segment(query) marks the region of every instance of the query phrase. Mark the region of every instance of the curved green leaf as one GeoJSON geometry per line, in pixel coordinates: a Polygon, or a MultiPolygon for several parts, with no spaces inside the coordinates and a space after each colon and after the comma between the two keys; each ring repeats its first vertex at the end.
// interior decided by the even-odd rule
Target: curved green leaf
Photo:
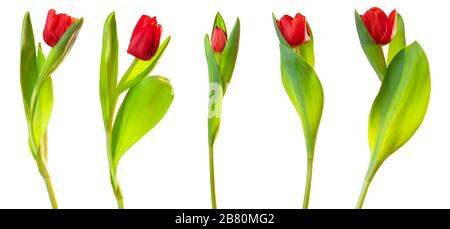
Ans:
{"type": "Polygon", "coordinates": [[[397,14],[397,26],[396,33],[392,41],[390,42],[388,54],[388,62],[387,60],[388,66],[399,51],[403,50],[406,47],[405,30],[404,22],[402,16],[399,14],[397,14]]]}
{"type": "Polygon", "coordinates": [[[55,46],[51,50],[43,67],[39,75],[39,79],[42,81],[51,75],[62,62],[70,51],[75,41],[82,26],[84,19],[80,18],[67,30],[55,46]]]}
{"type": "Polygon", "coordinates": [[[302,45],[298,48],[297,49],[299,53],[310,66],[314,69],[315,67],[315,63],[314,44],[314,38],[312,30],[308,24],[309,35],[310,33],[310,38],[309,42],[303,45],[302,45]]]}
{"type": "Polygon", "coordinates": [[[117,87],[117,93],[121,93],[136,84],[145,77],[148,76],[156,65],[164,52],[170,41],[171,37],[169,35],[165,40],[159,47],[156,53],[151,60],[146,61],[140,60],[136,58],[131,65],[120,81],[119,85],[117,87]]]}
{"type": "MultiPolygon", "coordinates": [[[[40,89],[37,99],[36,108],[33,119],[33,129],[35,141],[38,145],[42,144],[43,139],[46,134],[49,121],[51,116],[53,105],[53,92],[52,77],[47,77],[49,78],[45,79],[40,89]]],[[[45,62],[45,56],[42,51],[40,44],[38,48],[37,63],[38,71],[40,71],[45,62]]],[[[46,149],[46,147],[43,148],[46,149]]]]}
{"type": "Polygon", "coordinates": [[[42,69],[43,65],[45,64],[46,58],[44,52],[43,54],[41,43],[38,43],[38,49],[36,62],[37,64],[37,71],[38,75],[39,73],[42,69]]]}
{"type": "Polygon", "coordinates": [[[208,65],[209,81],[209,90],[208,125],[208,138],[209,146],[212,147],[217,136],[219,130],[221,117],[221,113],[223,94],[222,81],[219,68],[216,61],[210,42],[208,35],[205,35],[204,43],[205,49],[205,53],[208,65]]]}
{"type": "Polygon", "coordinates": [[[307,147],[308,159],[313,159],[317,134],[322,114],[323,106],[323,90],[320,82],[316,74],[310,65],[302,58],[298,56],[290,46],[280,44],[281,62],[281,72],[283,85],[287,93],[301,118],[303,126],[305,140],[307,147]]]}
{"type": "Polygon", "coordinates": [[[240,36],[240,22],[239,17],[235,23],[234,27],[228,39],[226,46],[221,55],[219,65],[222,81],[223,93],[225,93],[228,85],[230,83],[236,62],[237,57],[238,53],[240,36]]]}
{"type": "Polygon", "coordinates": [[[36,59],[36,52],[35,43],[32,25],[28,11],[24,17],[23,21],[22,32],[21,44],[20,69],[20,77],[22,93],[25,110],[28,118],[29,113],[29,109],[30,101],[35,83],[37,79],[38,75],[36,59]]]}
{"type": "Polygon", "coordinates": [[[116,21],[114,12],[112,12],[107,18],[104,25],[103,36],[103,44],[101,57],[100,72],[100,97],[101,103],[104,122],[106,127],[107,126],[111,117],[112,109],[111,104],[114,100],[117,81],[118,67],[118,43],[116,21]]]}
{"type": "Polygon", "coordinates": [[[373,169],[376,171],[383,161],[408,141],[420,126],[425,116],[430,98],[431,84],[429,64],[425,53],[419,44],[415,42],[398,53],[389,66],[386,76],[382,84],[380,91],[373,104],[369,121],[369,141],[372,154],[371,159],[373,169]]]}
{"type": "Polygon", "coordinates": [[[112,151],[114,155],[114,161],[116,168],[124,153],[148,132],[163,118],[169,108],[174,97],[173,90],[169,80],[166,78],[159,76],[148,76],[142,80],[130,89],[125,97],[119,110],[113,127],[112,144],[112,151]]]}
{"type": "Polygon", "coordinates": [[[285,39],[279,30],[277,22],[277,19],[274,13],[272,13],[273,24],[276,31],[276,32],[279,42],[285,46],[290,47],[290,46],[285,39]]]}
{"type": "Polygon", "coordinates": [[[382,81],[385,75],[387,67],[386,68],[386,63],[382,47],[376,44],[371,36],[367,30],[363,22],[359,13],[355,9],[355,16],[356,26],[359,37],[360,42],[363,49],[369,61],[376,73],[379,79],[382,81]]]}

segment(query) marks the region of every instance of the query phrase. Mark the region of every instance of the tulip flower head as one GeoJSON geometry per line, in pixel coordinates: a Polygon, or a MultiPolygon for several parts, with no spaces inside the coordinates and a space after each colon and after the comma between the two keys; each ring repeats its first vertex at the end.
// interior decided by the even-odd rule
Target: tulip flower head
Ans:
{"type": "Polygon", "coordinates": [[[58,42],[66,31],[71,27],[73,23],[75,23],[77,19],[70,16],[66,14],[56,14],[55,10],[51,9],[48,13],[45,26],[44,28],[43,35],[44,40],[49,46],[54,47],[58,42]]]}
{"type": "Polygon", "coordinates": [[[146,61],[151,59],[156,53],[159,47],[162,30],[162,26],[157,23],[156,17],[150,17],[146,15],[142,15],[140,19],[136,25],[131,37],[129,46],[127,52],[132,55],[139,59],[146,61]]]}
{"type": "Polygon", "coordinates": [[[364,15],[361,15],[361,18],[367,29],[367,30],[375,42],[379,45],[385,45],[391,42],[396,33],[397,21],[397,14],[395,9],[390,13],[389,18],[385,13],[385,12],[375,6],[367,11],[364,15]]]}
{"type": "Polygon", "coordinates": [[[293,19],[290,15],[285,15],[279,20],[277,20],[277,24],[280,32],[291,47],[295,48],[301,45],[308,43],[310,39],[310,36],[308,28],[308,24],[306,20],[306,17],[299,13],[297,13],[293,19]]]}
{"type": "Polygon", "coordinates": [[[216,27],[213,32],[211,41],[211,45],[214,52],[219,53],[221,53],[224,49],[226,45],[227,40],[227,36],[224,31],[220,27],[216,27]]]}

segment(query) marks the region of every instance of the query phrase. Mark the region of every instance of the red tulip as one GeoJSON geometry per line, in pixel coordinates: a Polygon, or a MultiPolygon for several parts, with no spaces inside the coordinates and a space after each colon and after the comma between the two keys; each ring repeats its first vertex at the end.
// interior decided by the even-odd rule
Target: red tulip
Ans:
{"type": "Polygon", "coordinates": [[[308,28],[308,24],[306,20],[306,17],[299,13],[297,13],[293,19],[290,15],[285,15],[279,20],[277,20],[277,24],[280,32],[291,47],[296,47],[300,45],[306,44],[310,39],[309,31],[308,28]]]}
{"type": "Polygon", "coordinates": [[[216,52],[220,53],[224,50],[227,40],[227,36],[223,30],[221,28],[217,27],[216,27],[213,32],[211,41],[211,45],[214,52],[216,52]]]}
{"type": "Polygon", "coordinates": [[[137,58],[145,61],[149,60],[154,56],[158,49],[162,32],[162,26],[157,23],[156,17],[150,17],[146,15],[142,15],[135,27],[131,37],[129,46],[127,52],[137,58]]]}
{"type": "Polygon", "coordinates": [[[367,11],[364,15],[361,15],[361,18],[371,36],[377,44],[381,45],[385,45],[391,42],[391,41],[395,35],[396,31],[397,23],[397,14],[395,9],[390,13],[389,18],[380,8],[374,7],[367,11]]]}
{"type": "Polygon", "coordinates": [[[55,10],[51,9],[48,13],[46,22],[45,27],[43,32],[43,36],[44,40],[49,46],[54,47],[58,42],[63,35],[77,19],[70,16],[66,14],[56,14],[55,10]]]}

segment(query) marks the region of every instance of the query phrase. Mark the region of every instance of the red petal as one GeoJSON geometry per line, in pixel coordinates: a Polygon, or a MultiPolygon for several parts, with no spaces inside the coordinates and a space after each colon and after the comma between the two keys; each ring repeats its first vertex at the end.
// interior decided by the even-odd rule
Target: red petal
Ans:
{"type": "Polygon", "coordinates": [[[364,18],[366,19],[368,23],[368,27],[367,28],[372,37],[378,45],[383,43],[383,38],[386,33],[387,29],[387,15],[380,9],[376,7],[373,7],[364,14],[364,18]]]}
{"type": "Polygon", "coordinates": [[[383,38],[383,45],[385,45],[389,43],[394,37],[396,33],[397,29],[397,14],[396,10],[393,10],[390,14],[387,21],[387,29],[385,34],[383,38]]]}
{"type": "Polygon", "coordinates": [[[132,55],[139,59],[146,61],[151,59],[155,54],[159,46],[162,29],[161,25],[158,25],[157,22],[156,17],[150,17],[146,15],[142,15],[135,27],[133,31],[127,51],[132,55]]]}
{"type": "Polygon", "coordinates": [[[48,13],[45,26],[44,28],[43,35],[44,40],[48,45],[52,47],[56,45],[57,41],[57,40],[52,30],[54,24],[56,20],[56,15],[55,10],[51,9],[48,13]]]}
{"type": "Polygon", "coordinates": [[[227,38],[226,37],[225,32],[220,28],[216,27],[214,31],[213,32],[211,40],[211,45],[214,52],[222,52],[225,47],[227,38]]]}
{"type": "Polygon", "coordinates": [[[279,30],[282,35],[283,33],[283,29],[281,25],[281,23],[278,19],[277,22],[276,20],[277,24],[279,30]]]}
{"type": "Polygon", "coordinates": [[[48,13],[46,24],[44,30],[44,40],[49,46],[53,47],[57,44],[60,39],[64,34],[77,19],[74,18],[66,14],[56,14],[55,10],[51,9],[48,13]]]}
{"type": "Polygon", "coordinates": [[[289,42],[292,47],[296,47],[296,46],[304,44],[309,41],[309,38],[307,26],[306,17],[300,14],[297,14],[295,18],[292,22],[292,33],[290,39],[289,37],[289,42]]]}
{"type": "Polygon", "coordinates": [[[292,17],[288,15],[284,15],[280,20],[280,22],[282,29],[282,34],[285,39],[289,42],[289,40],[291,36],[292,32],[292,22],[293,18],[292,17]]]}

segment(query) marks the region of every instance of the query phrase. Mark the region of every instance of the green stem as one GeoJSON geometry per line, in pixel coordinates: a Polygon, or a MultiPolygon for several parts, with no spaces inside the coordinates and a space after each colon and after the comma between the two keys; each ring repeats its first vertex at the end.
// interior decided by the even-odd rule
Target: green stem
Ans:
{"type": "Polygon", "coordinates": [[[123,198],[116,198],[119,210],[120,209],[124,209],[124,205],[123,198]]]}
{"type": "MultiPolygon", "coordinates": [[[[112,187],[117,203],[119,209],[123,209],[124,207],[123,195],[122,194],[121,188],[117,179],[117,175],[116,166],[114,161],[114,157],[112,149],[112,134],[113,124],[115,109],[119,95],[121,93],[115,93],[110,105],[110,112],[109,119],[107,122],[106,130],[107,140],[107,151],[111,183],[112,187]]],[[[136,60],[132,63],[136,65],[136,60]]]]}
{"type": "Polygon", "coordinates": [[[119,185],[116,180],[115,194],[117,203],[119,209],[124,209],[124,204],[123,197],[120,185],[119,185]]]}
{"type": "Polygon", "coordinates": [[[50,177],[46,177],[48,178],[44,178],[46,185],[48,193],[52,206],[53,209],[58,209],[58,206],[55,194],[53,188],[52,183],[50,177]]]}
{"type": "Polygon", "coordinates": [[[363,205],[365,198],[366,195],[369,187],[370,185],[370,181],[369,181],[365,179],[361,190],[357,205],[356,207],[357,209],[361,209],[363,205]]]}
{"type": "Polygon", "coordinates": [[[123,195],[122,194],[121,188],[118,182],[116,172],[114,161],[111,148],[112,138],[112,131],[108,129],[107,134],[107,150],[109,166],[110,171],[111,183],[114,195],[115,195],[118,206],[119,209],[123,209],[124,207],[123,195]]]}
{"type": "Polygon", "coordinates": [[[217,209],[216,198],[215,188],[215,184],[214,165],[214,158],[213,145],[211,144],[209,148],[209,161],[210,179],[210,187],[211,197],[212,207],[213,209],[217,209]]]}
{"type": "Polygon", "coordinates": [[[376,171],[378,170],[379,166],[373,166],[374,164],[375,163],[371,163],[365,177],[363,185],[361,189],[360,195],[358,201],[356,208],[360,210],[363,206],[364,201],[370,185],[372,180],[375,175],[376,171]]]}
{"type": "Polygon", "coordinates": [[[313,160],[314,159],[308,159],[307,162],[307,173],[305,189],[303,205],[303,209],[308,209],[309,204],[310,194],[312,179],[313,160]]]}
{"type": "Polygon", "coordinates": [[[34,131],[32,123],[29,120],[28,124],[29,132],[29,136],[31,145],[31,149],[32,151],[38,167],[39,171],[45,182],[50,200],[52,205],[52,208],[57,209],[58,207],[57,201],[55,195],[52,184],[47,167],[47,150],[46,145],[47,137],[45,133],[45,135],[42,144],[41,142],[41,147],[39,147],[38,148],[33,135],[34,131]]]}
{"type": "Polygon", "coordinates": [[[47,189],[47,190],[51,203],[53,209],[57,209],[58,207],[57,201],[49,174],[46,164],[42,159],[38,157],[37,160],[36,160],[39,171],[45,182],[47,189]]]}

